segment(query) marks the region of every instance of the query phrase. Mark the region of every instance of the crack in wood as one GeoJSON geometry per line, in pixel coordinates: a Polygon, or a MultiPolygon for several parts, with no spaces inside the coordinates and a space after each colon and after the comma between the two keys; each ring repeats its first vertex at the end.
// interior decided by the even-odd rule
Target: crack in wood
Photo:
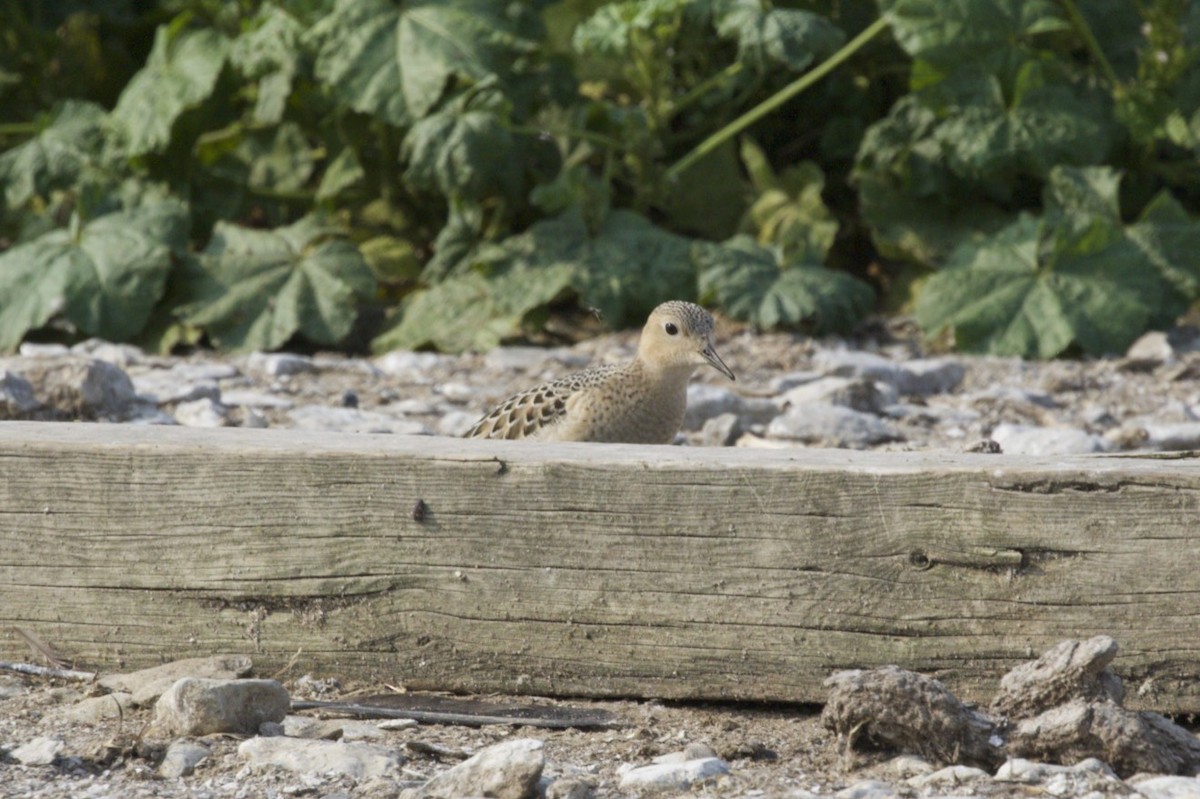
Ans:
{"type": "Polygon", "coordinates": [[[1055,477],[1005,483],[998,483],[993,486],[997,490],[1028,494],[1062,494],[1071,492],[1086,493],[1116,493],[1125,489],[1130,483],[1123,480],[1118,480],[1110,482],[1099,482],[1075,478],[1071,479],[1055,477]]]}

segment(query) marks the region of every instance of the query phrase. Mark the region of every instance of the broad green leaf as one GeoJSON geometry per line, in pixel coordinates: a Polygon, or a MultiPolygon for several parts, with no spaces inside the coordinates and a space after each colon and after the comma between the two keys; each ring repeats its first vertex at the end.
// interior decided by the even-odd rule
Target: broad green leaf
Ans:
{"type": "Polygon", "coordinates": [[[180,310],[185,322],[205,328],[214,343],[234,350],[277,349],[298,333],[314,343],[332,345],[347,336],[356,318],[358,301],[372,294],[376,285],[371,270],[355,246],[341,237],[339,230],[310,215],[292,225],[267,232],[219,222],[199,261],[208,279],[198,289],[200,297],[180,310]]]}
{"type": "Polygon", "coordinates": [[[742,145],[742,157],[751,175],[756,175],[755,184],[758,194],[742,221],[742,232],[754,234],[761,244],[779,246],[788,257],[809,256],[818,263],[823,262],[837,235],[838,223],[821,198],[826,179],[819,166],[807,160],[789,167],[779,176],[773,174],[763,152],[747,138],[742,145]]]}
{"type": "Polygon", "coordinates": [[[299,65],[299,47],[304,28],[300,21],[278,6],[267,4],[260,8],[258,15],[251,23],[251,27],[234,40],[230,53],[230,61],[242,75],[257,82],[255,99],[254,120],[260,124],[278,124],[282,119],[299,65]]]}
{"type": "MultiPolygon", "coordinates": [[[[1138,221],[1126,228],[1127,236],[1163,277],[1182,302],[1195,301],[1200,295],[1200,222],[1190,216],[1173,196],[1164,190],[1144,209],[1138,221]]],[[[1160,320],[1163,324],[1169,324],[1173,319],[1160,320]]]]}
{"type": "Polygon", "coordinates": [[[487,111],[468,111],[460,113],[448,108],[417,122],[411,129],[404,142],[401,158],[409,164],[404,179],[414,187],[429,190],[436,190],[446,197],[460,197],[476,200],[498,196],[515,199],[521,185],[521,163],[517,156],[513,136],[494,113],[487,111]]]}
{"type": "Polygon", "coordinates": [[[1060,165],[1082,166],[1101,162],[1107,156],[1116,135],[1111,115],[1101,96],[1085,94],[1064,84],[1038,81],[1011,100],[1005,98],[998,79],[972,70],[960,71],[931,94],[931,99],[949,103],[940,110],[944,118],[934,133],[946,159],[946,166],[959,177],[986,190],[993,199],[1006,203],[1022,177],[1045,179],[1053,167],[1060,165]]]}
{"type": "Polygon", "coordinates": [[[572,43],[577,53],[611,58],[624,58],[629,54],[633,36],[635,32],[649,36],[653,40],[665,41],[671,38],[687,5],[687,0],[624,0],[603,5],[590,17],[575,28],[572,43]]]}
{"type": "Polygon", "coordinates": [[[422,266],[414,251],[414,247],[410,241],[396,237],[383,235],[373,237],[361,243],[359,248],[364,258],[380,282],[394,283],[415,279],[420,275],[422,266]]]}
{"type": "Polygon", "coordinates": [[[833,53],[844,43],[845,37],[842,31],[826,18],[810,12],[797,9],[772,8],[760,0],[726,0],[717,4],[716,28],[719,35],[738,42],[738,60],[751,66],[759,73],[778,66],[797,72],[833,53]]]}
{"type": "Polygon", "coordinates": [[[1031,40],[1038,35],[1069,30],[1070,25],[1060,6],[1051,0],[881,0],[881,7],[891,26],[893,35],[904,50],[941,76],[973,63],[982,63],[992,70],[1014,60],[1022,60],[1031,46],[1031,40]]]}
{"type": "Polygon", "coordinates": [[[945,196],[960,187],[953,185],[954,177],[946,168],[942,145],[935,136],[943,117],[911,93],[897,101],[887,116],[873,124],[867,129],[859,148],[854,169],[854,179],[870,178],[886,180],[900,190],[915,197],[945,196]]]}
{"type": "Polygon", "coordinates": [[[641,324],[652,309],[662,301],[694,297],[696,293],[694,269],[690,253],[690,240],[670,233],[654,225],[641,215],[630,211],[619,210],[608,213],[595,230],[590,229],[579,209],[572,209],[555,218],[539,222],[524,233],[513,236],[479,253],[478,258],[485,263],[505,266],[519,264],[535,269],[550,269],[565,265],[572,269],[572,284],[584,305],[598,310],[607,324],[616,327],[628,324],[641,324]]]}
{"type": "Polygon", "coordinates": [[[928,267],[940,266],[960,245],[994,233],[1011,222],[1013,215],[999,206],[979,198],[961,197],[952,192],[928,197],[917,197],[892,185],[892,181],[865,175],[857,180],[862,218],[869,226],[873,243],[885,257],[928,267]]]}
{"type": "Polygon", "coordinates": [[[434,242],[434,253],[423,269],[423,278],[430,283],[440,281],[451,275],[463,272],[471,265],[470,255],[482,241],[484,221],[482,211],[478,204],[452,200],[450,204],[450,212],[445,224],[439,232],[434,242]]]}
{"type": "Polygon", "coordinates": [[[164,201],[130,210],[108,214],[80,226],[77,232],[65,229],[49,232],[30,242],[15,247],[0,255],[0,350],[13,350],[28,332],[41,327],[59,313],[86,334],[116,341],[126,340],[141,330],[163,290],[172,262],[172,250],[183,246],[187,224],[187,210],[181,203],[164,201]]]}
{"type": "Polygon", "coordinates": [[[1138,250],[1110,220],[1054,215],[1041,219],[1024,214],[1020,219],[982,244],[961,246],[947,267],[927,280],[916,306],[917,319],[930,335],[952,327],[959,348],[999,355],[1054,357],[1075,344],[1086,353],[1103,354],[1121,351],[1157,317],[1164,293],[1161,279],[1138,250]]]}
{"type": "Polygon", "coordinates": [[[1012,216],[948,170],[936,135],[941,119],[915,95],[906,95],[894,105],[889,115],[868,128],[857,153],[853,176],[858,191],[862,217],[869,227],[874,244],[886,257],[928,266],[939,265],[958,245],[981,234],[992,233],[1012,221],[1012,216]]]}
{"type": "Polygon", "coordinates": [[[281,224],[293,218],[282,202],[271,202],[276,198],[284,199],[305,189],[316,167],[316,157],[306,135],[297,123],[287,121],[275,128],[248,128],[239,122],[199,138],[194,148],[194,159],[201,168],[194,170],[190,190],[193,213],[201,227],[208,228],[217,221],[241,217],[247,213],[255,213],[266,224],[281,224]]]}
{"type": "Polygon", "coordinates": [[[360,184],[365,177],[365,173],[353,148],[345,147],[327,166],[322,176],[317,192],[318,201],[335,200],[344,192],[360,184]]]}
{"type": "Polygon", "coordinates": [[[816,332],[846,331],[870,312],[875,296],[870,287],[848,274],[828,269],[815,262],[788,262],[779,248],[761,246],[748,236],[740,235],[720,244],[700,243],[696,245],[695,257],[700,267],[699,282],[701,297],[716,299],[724,311],[761,329],[809,326],[816,332]]]}
{"type": "MultiPolygon", "coordinates": [[[[743,175],[736,141],[730,140],[694,164],[666,187],[668,192],[659,204],[659,211],[664,215],[663,224],[675,231],[699,234],[709,239],[723,239],[735,234],[750,201],[747,183],[743,175]]],[[[576,200],[586,206],[607,208],[612,205],[611,191],[606,184],[603,191],[589,197],[581,193],[576,195],[576,200]]],[[[595,191],[596,178],[589,173],[590,184],[579,188],[595,191]]]]}
{"type": "MultiPolygon", "coordinates": [[[[1164,279],[1164,296],[1152,325],[1169,325],[1190,301],[1200,297],[1200,226],[1167,191],[1162,191],[1146,206],[1135,223],[1123,228],[1126,237],[1140,250],[1146,261],[1164,279]]],[[[1051,172],[1045,191],[1044,206],[1051,211],[1075,220],[1077,225],[1087,224],[1094,219],[1101,219],[1118,226],[1122,224],[1119,200],[1121,174],[1110,167],[1075,168],[1057,167],[1051,172]]]]}
{"type": "Polygon", "coordinates": [[[231,43],[222,35],[212,28],[176,31],[171,26],[160,26],[146,64],[127,84],[110,116],[112,129],[120,139],[123,151],[132,157],[165,150],[170,142],[173,126],[183,113],[200,105],[211,96],[226,61],[231,43]]]}
{"type": "Polygon", "coordinates": [[[10,208],[21,206],[35,196],[46,197],[50,191],[68,186],[78,180],[85,167],[95,161],[100,149],[105,112],[99,105],[67,99],[56,109],[47,126],[34,137],[0,155],[0,183],[4,188],[4,198],[10,208]]]}
{"type": "Polygon", "coordinates": [[[411,0],[398,7],[389,0],[338,0],[335,9],[309,32],[319,43],[316,74],[347,106],[402,127],[431,113],[453,77],[477,83],[489,78],[504,78],[519,56],[536,50],[537,42],[527,38],[520,21],[507,11],[506,4],[483,0],[411,0]]]}
{"type": "Polygon", "coordinates": [[[238,145],[236,156],[248,169],[245,182],[250,188],[272,192],[286,192],[299,190],[307,183],[315,167],[313,149],[299,125],[286,121],[267,136],[249,136],[238,145]]]}
{"type": "Polygon", "coordinates": [[[406,299],[394,324],[371,343],[375,352],[431,346],[443,351],[487,350],[522,333],[530,314],[550,303],[570,287],[572,268],[565,264],[545,268],[513,263],[494,270],[473,270],[449,278],[406,299]]]}
{"type": "Polygon", "coordinates": [[[1119,189],[1121,174],[1110,167],[1087,167],[1081,168],[1057,167],[1050,171],[1044,193],[1044,206],[1047,210],[1068,214],[1076,213],[1102,217],[1119,224],[1121,219],[1119,204],[1119,189]]]}

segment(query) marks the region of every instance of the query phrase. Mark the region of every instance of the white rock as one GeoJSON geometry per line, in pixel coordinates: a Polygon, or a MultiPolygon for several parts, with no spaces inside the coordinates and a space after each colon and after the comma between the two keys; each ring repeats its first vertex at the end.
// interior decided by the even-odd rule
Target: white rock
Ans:
{"type": "Polygon", "coordinates": [[[275,353],[253,352],[247,357],[246,364],[248,370],[274,377],[288,376],[316,371],[317,367],[309,357],[288,353],[275,353]]]}
{"type": "Polygon", "coordinates": [[[205,379],[194,381],[181,380],[170,370],[156,370],[131,377],[138,396],[158,404],[167,404],[192,401],[205,398],[217,401],[221,401],[221,390],[215,380],[205,379]]]}
{"type": "Polygon", "coordinates": [[[207,428],[223,427],[229,424],[228,414],[229,410],[225,405],[206,397],[201,399],[180,403],[175,407],[173,415],[175,419],[179,424],[190,427],[207,428]]]}
{"type": "Polygon", "coordinates": [[[233,389],[224,391],[220,398],[221,402],[226,405],[233,406],[259,408],[268,408],[286,410],[294,407],[295,403],[291,398],[277,395],[266,392],[248,389],[233,389]]]}
{"type": "Polygon", "coordinates": [[[1200,448],[1200,422],[1185,422],[1170,424],[1145,424],[1142,428],[1147,436],[1141,447],[1166,451],[1175,451],[1188,450],[1200,448]]]}
{"type": "Polygon", "coordinates": [[[472,413],[456,410],[451,410],[441,416],[436,423],[436,430],[438,434],[455,437],[462,437],[474,424],[480,418],[481,414],[472,413]]]}
{"type": "Polygon", "coordinates": [[[158,772],[163,778],[175,778],[190,775],[198,764],[210,755],[210,751],[207,746],[193,741],[183,740],[176,740],[168,746],[158,772]]]}
{"type": "Polygon", "coordinates": [[[972,393],[964,396],[965,400],[972,404],[983,404],[992,405],[998,403],[1009,403],[1019,405],[1030,405],[1042,408],[1053,409],[1059,407],[1058,403],[1051,395],[1042,391],[1006,385],[997,385],[982,391],[972,393]]]}
{"type": "Polygon", "coordinates": [[[253,408],[244,408],[243,411],[242,427],[254,429],[264,429],[269,427],[269,422],[263,415],[253,408]]]}
{"type": "Polygon", "coordinates": [[[145,357],[144,351],[134,345],[119,343],[114,343],[92,338],[74,345],[71,349],[72,353],[85,355],[123,368],[142,362],[145,357]]]}
{"type": "Polygon", "coordinates": [[[65,744],[62,739],[55,737],[38,737],[19,747],[9,752],[9,756],[24,765],[31,766],[48,765],[52,764],[58,755],[63,751],[65,744]]]}
{"type": "Polygon", "coordinates": [[[374,363],[385,375],[407,379],[418,378],[417,382],[431,382],[426,373],[441,365],[446,361],[448,357],[429,352],[416,352],[404,350],[395,350],[375,359],[374,363]]]}
{"type": "Polygon", "coordinates": [[[1000,444],[1005,454],[1038,455],[1058,455],[1083,454],[1106,451],[1108,443],[1103,437],[1073,428],[1052,428],[1004,423],[993,428],[990,438],[1000,444]]]}
{"type": "Polygon", "coordinates": [[[423,399],[410,398],[391,403],[387,406],[389,411],[395,413],[403,415],[432,415],[438,413],[439,407],[436,403],[423,399]]]}
{"type": "Polygon", "coordinates": [[[463,797],[487,796],[496,799],[525,799],[533,794],[544,769],[545,759],[542,740],[534,739],[514,739],[486,748],[467,760],[432,778],[411,794],[415,796],[443,799],[457,799],[463,797]]]}
{"type": "Polygon", "coordinates": [[[1130,361],[1149,366],[1157,366],[1175,361],[1176,353],[1169,340],[1167,333],[1160,331],[1150,331],[1145,333],[1132,343],[1124,356],[1130,361]]]}
{"type": "Polygon", "coordinates": [[[889,774],[899,779],[908,779],[933,773],[935,769],[930,763],[922,758],[912,755],[899,755],[889,760],[884,767],[889,774]]]}
{"type": "Polygon", "coordinates": [[[404,761],[396,751],[383,747],[364,743],[289,738],[285,737],[255,737],[242,742],[237,753],[253,767],[274,766],[300,774],[324,775],[329,774],[343,775],[359,780],[398,775],[404,761]]]}
{"type": "Polygon", "coordinates": [[[456,382],[445,382],[435,386],[435,391],[451,402],[462,403],[476,399],[479,392],[477,388],[464,383],[456,382]]]}
{"type": "Polygon", "coordinates": [[[124,421],[129,424],[136,425],[156,425],[173,426],[178,424],[174,417],[162,409],[153,404],[140,402],[134,406],[124,421]]]}
{"type": "Polygon", "coordinates": [[[545,799],[591,799],[595,796],[596,788],[594,781],[585,777],[566,777],[557,779],[547,785],[544,792],[545,799]]]}
{"type": "Polygon", "coordinates": [[[154,726],[157,730],[176,735],[200,736],[215,733],[256,733],[264,721],[282,721],[290,709],[290,697],[285,688],[277,681],[260,679],[228,680],[205,678],[183,678],[172,685],[160,698],[155,706],[154,726]]]}
{"type": "Polygon", "coordinates": [[[732,413],[725,413],[709,419],[704,422],[701,428],[700,442],[702,446],[719,447],[729,446],[741,435],[742,431],[739,415],[732,413]]]}
{"type": "Polygon", "coordinates": [[[699,430],[705,421],[725,413],[739,413],[742,407],[742,400],[738,395],[728,388],[701,383],[692,383],[687,386],[687,405],[682,427],[686,430],[699,430]]]}
{"type": "Polygon", "coordinates": [[[240,370],[232,363],[200,361],[196,362],[182,362],[174,364],[165,372],[178,381],[183,383],[227,380],[241,375],[240,370]]]}
{"type": "Polygon", "coordinates": [[[874,353],[849,350],[827,350],[818,352],[813,362],[827,374],[839,376],[863,378],[888,383],[903,395],[927,395],[952,391],[960,385],[966,373],[966,368],[961,361],[949,357],[895,361],[874,353]]]}
{"type": "Polygon", "coordinates": [[[360,433],[387,433],[407,435],[427,435],[432,433],[431,429],[422,422],[392,416],[381,412],[353,408],[310,405],[296,408],[288,412],[288,417],[294,427],[299,429],[318,430],[327,430],[360,433]]]}
{"type": "Polygon", "coordinates": [[[896,403],[898,399],[898,393],[894,387],[887,383],[882,383],[867,379],[831,376],[801,385],[786,392],[781,399],[784,404],[789,406],[802,405],[818,402],[846,407],[863,412],[878,414],[887,406],[896,403]]]}
{"type": "Polygon", "coordinates": [[[178,680],[185,677],[199,677],[223,679],[235,679],[249,674],[253,666],[252,660],[244,655],[219,655],[208,657],[181,659],[134,672],[105,675],[98,680],[99,685],[111,691],[131,693],[134,706],[145,706],[155,701],[178,680]]]}
{"type": "Polygon", "coordinates": [[[714,757],[674,762],[632,768],[621,775],[620,788],[627,789],[684,790],[696,783],[715,778],[729,773],[729,766],[724,760],[714,757]]]}
{"type": "Polygon", "coordinates": [[[775,418],[767,427],[766,433],[769,437],[837,447],[862,448],[885,442],[902,440],[903,436],[889,424],[875,416],[839,406],[822,403],[812,403],[804,405],[795,405],[784,414],[775,418]]]}
{"type": "Polygon", "coordinates": [[[119,416],[127,412],[136,399],[136,392],[129,376],[120,368],[104,361],[90,360],[88,364],[81,391],[84,404],[96,414],[106,416],[119,416]]]}
{"type": "Polygon", "coordinates": [[[24,342],[18,347],[18,352],[20,356],[28,358],[51,358],[64,356],[70,354],[69,348],[61,344],[45,344],[30,342],[24,342]]]}
{"type": "Polygon", "coordinates": [[[1128,781],[1140,794],[1148,799],[1200,799],[1200,779],[1181,776],[1152,776],[1144,778],[1135,778],[1128,781]]]}
{"type": "MultiPolygon", "coordinates": [[[[0,409],[7,408],[8,414],[13,415],[27,414],[40,407],[41,403],[37,398],[32,384],[22,376],[14,372],[5,369],[0,371],[0,409]]],[[[1,410],[0,418],[5,418],[1,410]]]]}
{"type": "Polygon", "coordinates": [[[341,740],[346,742],[355,741],[377,741],[385,739],[388,735],[376,723],[368,721],[346,720],[341,723],[342,736],[341,740]]]}
{"type": "Polygon", "coordinates": [[[827,374],[848,377],[861,377],[896,384],[900,368],[898,363],[887,358],[873,353],[854,350],[819,350],[814,356],[813,365],[827,374]]]}
{"type": "Polygon", "coordinates": [[[319,719],[306,716],[292,715],[288,714],[282,721],[283,734],[293,738],[326,739],[335,740],[341,735],[342,727],[341,719],[319,719]]]}
{"type": "Polygon", "coordinates": [[[810,371],[791,372],[771,378],[768,384],[769,391],[775,395],[782,394],[798,386],[818,380],[823,376],[820,372],[810,371]]]}
{"type": "Polygon", "coordinates": [[[414,728],[419,726],[419,722],[414,719],[404,719],[398,718],[380,721],[377,725],[379,729],[393,731],[414,728]]]}
{"type": "Polygon", "coordinates": [[[950,358],[913,359],[904,363],[895,386],[902,395],[927,395],[952,392],[961,384],[966,374],[966,366],[960,361],[950,358]]]}
{"type": "Polygon", "coordinates": [[[896,788],[889,783],[877,780],[864,780],[851,785],[835,794],[836,799],[887,799],[898,796],[896,788]]]}
{"type": "Polygon", "coordinates": [[[1073,775],[1097,777],[1108,780],[1115,780],[1116,776],[1109,766],[1096,758],[1087,758],[1072,766],[1067,766],[1037,762],[1022,758],[1011,758],[997,769],[995,777],[1000,780],[1027,782],[1039,782],[1056,775],[1073,775]]]}
{"type": "Polygon", "coordinates": [[[86,698],[65,709],[65,717],[76,723],[94,724],[106,719],[121,718],[133,708],[133,695],[126,692],[116,692],[107,695],[86,698]]]}
{"type": "Polygon", "coordinates": [[[982,769],[961,765],[952,765],[927,774],[918,775],[907,780],[908,784],[920,789],[934,786],[942,788],[956,786],[982,779],[990,780],[992,776],[982,769]]]}
{"type": "Polygon", "coordinates": [[[524,346],[504,346],[494,348],[485,355],[484,364],[487,368],[499,371],[528,370],[537,368],[544,364],[551,356],[550,352],[540,347],[524,346]]]}

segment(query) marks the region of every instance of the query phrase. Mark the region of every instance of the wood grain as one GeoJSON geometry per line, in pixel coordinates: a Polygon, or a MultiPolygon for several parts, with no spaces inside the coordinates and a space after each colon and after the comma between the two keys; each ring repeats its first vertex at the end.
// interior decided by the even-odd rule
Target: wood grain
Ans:
{"type": "Polygon", "coordinates": [[[458,691],[708,699],[820,701],[831,670],[893,663],[937,676],[966,698],[986,702],[1002,672],[1063,639],[1111,634],[1122,646],[1116,663],[1137,707],[1200,712],[1200,462],[1187,458],[1084,457],[1051,459],[939,453],[860,453],[835,450],[764,451],[484,441],[283,431],[211,430],[75,424],[2,423],[0,444],[0,659],[30,657],[14,626],[28,629],[82,666],[110,670],[211,653],[247,653],[266,674],[295,658],[294,671],[458,691]]]}

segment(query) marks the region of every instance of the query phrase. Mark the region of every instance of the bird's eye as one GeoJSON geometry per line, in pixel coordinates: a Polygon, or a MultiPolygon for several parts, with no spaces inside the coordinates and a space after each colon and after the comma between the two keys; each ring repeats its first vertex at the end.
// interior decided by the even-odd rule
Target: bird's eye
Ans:
{"type": "Polygon", "coordinates": [[[678,328],[676,324],[672,322],[667,322],[664,326],[666,333],[671,336],[675,336],[678,332],[678,328]]]}

